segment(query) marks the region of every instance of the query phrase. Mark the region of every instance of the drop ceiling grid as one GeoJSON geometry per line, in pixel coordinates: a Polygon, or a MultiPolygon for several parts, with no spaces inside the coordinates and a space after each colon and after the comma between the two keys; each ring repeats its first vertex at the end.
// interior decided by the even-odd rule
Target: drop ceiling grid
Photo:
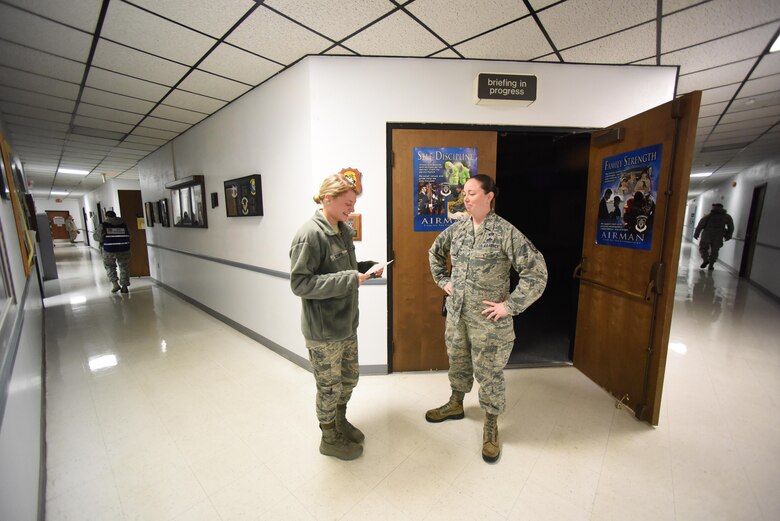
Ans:
{"type": "Polygon", "coordinates": [[[472,58],[520,60],[527,60],[550,53],[553,51],[540,29],[532,18],[526,18],[456,46],[457,50],[467,58],[472,58]]]}
{"type": "Polygon", "coordinates": [[[216,39],[220,38],[247,12],[256,5],[253,0],[212,0],[201,2],[194,2],[190,0],[167,0],[163,2],[156,0],[133,0],[131,3],[144,8],[161,16],[175,21],[196,30],[207,34],[216,39]]]}
{"type": "Polygon", "coordinates": [[[239,48],[223,43],[215,49],[198,65],[199,69],[247,84],[255,86],[282,70],[282,66],[239,48]]]}
{"type": "Polygon", "coordinates": [[[132,48],[138,49],[192,67],[217,40],[169,21],[123,2],[111,2],[101,32],[101,38],[107,38],[132,48]]]}
{"type": "Polygon", "coordinates": [[[149,54],[140,50],[116,43],[102,37],[98,42],[92,62],[92,66],[129,76],[168,86],[173,86],[188,72],[190,68],[174,61],[149,54]]]}
{"type": "Polygon", "coordinates": [[[266,8],[261,7],[253,12],[247,19],[226,38],[227,42],[263,57],[285,65],[293,63],[306,54],[318,54],[331,46],[332,42],[266,8]]]}
{"type": "Polygon", "coordinates": [[[166,86],[126,76],[95,67],[90,69],[86,82],[86,86],[105,91],[137,98],[156,103],[171,89],[166,86]]]}
{"type": "Polygon", "coordinates": [[[243,94],[252,88],[251,86],[199,70],[195,70],[178,85],[179,89],[217,99],[225,102],[229,102],[243,94]]]}
{"type": "Polygon", "coordinates": [[[411,56],[418,57],[427,56],[441,50],[446,45],[403,11],[397,11],[386,17],[343,42],[346,47],[364,56],[411,56]]]}
{"type": "Polygon", "coordinates": [[[741,84],[747,77],[755,63],[756,59],[749,59],[738,62],[678,77],[678,92],[690,92],[694,90],[702,90],[736,83],[741,84]]]}
{"type": "Polygon", "coordinates": [[[0,66],[0,84],[13,88],[25,91],[74,100],[77,98],[79,88],[78,84],[57,80],[18,70],[0,66]]]}
{"type": "Polygon", "coordinates": [[[226,105],[228,101],[216,99],[212,97],[205,96],[195,93],[185,91],[177,89],[172,92],[163,100],[163,104],[182,109],[209,114],[215,112],[226,105]]]}
{"type": "Polygon", "coordinates": [[[566,62],[579,63],[626,64],[655,55],[656,37],[656,22],[650,22],[622,32],[561,51],[561,54],[566,62]]]}
{"type": "Polygon", "coordinates": [[[437,34],[450,44],[458,43],[495,28],[529,15],[529,12],[521,0],[485,0],[477,3],[472,0],[418,0],[406,6],[406,9],[437,34]],[[467,25],[462,23],[463,20],[470,20],[467,25]]]}
{"type": "Polygon", "coordinates": [[[132,125],[134,125],[141,121],[144,115],[135,113],[108,108],[85,103],[80,103],[77,110],[77,114],[90,117],[132,125]]]}
{"type": "Polygon", "coordinates": [[[64,58],[41,51],[4,41],[0,41],[0,64],[19,70],[49,78],[76,83],[80,83],[85,67],[83,62],[64,58]]]}
{"type": "Polygon", "coordinates": [[[0,32],[5,40],[67,58],[82,60],[88,55],[92,39],[89,33],[68,27],[56,22],[51,21],[4,4],[0,4],[0,32]]]}
{"type": "Polygon", "coordinates": [[[267,0],[263,5],[296,20],[303,25],[335,41],[340,41],[374,22],[397,7],[388,0],[346,0],[338,2],[333,2],[329,0],[318,0],[303,2],[296,0],[267,0]]]}
{"type": "Polygon", "coordinates": [[[150,101],[140,99],[90,87],[85,87],[82,93],[81,102],[101,106],[113,108],[139,114],[145,114],[154,107],[154,103],[150,101]]]}

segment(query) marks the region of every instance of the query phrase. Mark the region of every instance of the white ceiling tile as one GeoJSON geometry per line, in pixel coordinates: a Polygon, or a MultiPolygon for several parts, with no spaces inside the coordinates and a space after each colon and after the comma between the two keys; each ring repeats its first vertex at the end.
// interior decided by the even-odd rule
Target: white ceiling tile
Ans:
{"type": "Polygon", "coordinates": [[[101,38],[96,48],[92,64],[97,67],[126,75],[169,86],[175,85],[188,71],[189,67],[130,48],[101,38]]]}
{"type": "Polygon", "coordinates": [[[5,67],[0,66],[0,84],[8,87],[75,100],[78,97],[79,85],[37,75],[5,67]]]}
{"type": "Polygon", "coordinates": [[[0,64],[19,70],[37,74],[67,82],[80,83],[83,77],[85,65],[80,62],[55,56],[8,42],[0,41],[0,64]]]}
{"type": "MultiPolygon", "coordinates": [[[[725,114],[722,120],[722,123],[729,123],[738,121],[755,120],[768,117],[774,117],[776,120],[780,118],[780,105],[773,105],[773,106],[744,110],[745,109],[730,110],[725,114]]],[[[733,107],[737,102],[731,106],[733,107]]]]}
{"type": "Polygon", "coordinates": [[[26,133],[32,135],[36,135],[56,137],[66,137],[69,127],[68,123],[61,123],[57,122],[40,120],[17,116],[13,115],[5,114],[4,119],[5,123],[10,127],[14,128],[16,132],[26,133]]]}
{"type": "Polygon", "coordinates": [[[63,57],[85,62],[91,46],[91,35],[39,17],[5,4],[0,4],[0,32],[4,40],[44,51],[63,57]]]}
{"type": "Polygon", "coordinates": [[[153,117],[146,117],[139,126],[147,128],[170,131],[178,133],[183,132],[192,126],[189,124],[153,117]]]}
{"type": "Polygon", "coordinates": [[[220,99],[226,101],[231,101],[252,88],[244,84],[235,82],[203,71],[196,70],[186,77],[179,86],[180,89],[220,99]]]}
{"type": "Polygon", "coordinates": [[[199,112],[195,112],[162,104],[154,109],[149,115],[159,118],[181,122],[191,125],[195,124],[207,117],[207,114],[199,112]]]}
{"type": "Polygon", "coordinates": [[[537,11],[555,3],[559,2],[561,0],[529,0],[529,4],[530,3],[533,9],[537,11]]]}
{"type": "Polygon", "coordinates": [[[705,90],[702,94],[702,104],[708,104],[731,100],[735,93],[739,85],[731,85],[727,86],[705,90]]]}
{"type": "Polygon", "coordinates": [[[83,90],[81,100],[84,102],[106,107],[111,107],[120,110],[142,114],[147,113],[154,106],[153,102],[138,99],[97,89],[87,87],[83,90]]]}
{"type": "MultiPolygon", "coordinates": [[[[668,52],[709,40],[730,35],[765,23],[770,20],[776,20],[780,18],[780,3],[776,0],[752,0],[748,2],[739,2],[732,0],[714,0],[663,18],[662,44],[662,52],[668,52]]],[[[769,42],[765,41],[764,46],[769,42]]]]}
{"type": "Polygon", "coordinates": [[[739,84],[746,78],[755,61],[754,59],[739,62],[694,73],[679,76],[677,91],[678,94],[691,92],[695,90],[701,90],[735,83],[739,84]]]}
{"type": "Polygon", "coordinates": [[[441,41],[403,12],[397,12],[342,43],[346,46],[363,56],[426,56],[438,51],[444,46],[441,41]]]}
{"type": "Polygon", "coordinates": [[[727,105],[727,102],[720,102],[707,105],[701,105],[699,114],[701,122],[701,118],[709,116],[717,116],[721,114],[725,109],[727,105]]]}
{"type": "Polygon", "coordinates": [[[130,135],[122,142],[127,143],[133,143],[146,144],[153,145],[158,147],[164,145],[167,141],[159,139],[135,135],[130,135]]]}
{"type": "Polygon", "coordinates": [[[177,136],[177,133],[173,132],[156,129],[153,129],[145,127],[136,127],[133,131],[131,135],[133,135],[157,138],[163,140],[167,142],[177,136]]]}
{"type": "Polygon", "coordinates": [[[215,112],[226,105],[226,101],[215,99],[211,97],[204,96],[197,94],[176,89],[167,96],[163,101],[164,104],[176,107],[208,114],[215,112]]]}
{"type": "Polygon", "coordinates": [[[780,104],[780,92],[774,91],[769,93],[752,96],[748,96],[740,92],[737,98],[730,108],[730,111],[746,110],[762,107],[768,107],[780,104]]]}
{"type": "Polygon", "coordinates": [[[205,2],[194,2],[190,0],[134,0],[134,3],[167,18],[217,38],[221,38],[241,17],[255,5],[254,0],[212,0],[205,2]]]}
{"type": "Polygon", "coordinates": [[[98,89],[125,95],[144,100],[156,102],[160,100],[170,89],[165,86],[152,83],[138,79],[132,78],[98,68],[91,68],[85,85],[98,89]]]}
{"type": "Polygon", "coordinates": [[[655,3],[644,0],[625,0],[618,2],[611,0],[570,0],[540,12],[538,16],[551,38],[555,46],[560,50],[655,19],[656,15],[655,3]]]}
{"type": "Polygon", "coordinates": [[[304,2],[297,0],[266,0],[264,4],[300,22],[304,25],[336,41],[340,41],[365,26],[392,10],[395,6],[387,0],[347,0],[335,2],[331,0],[308,0],[304,2]]]}
{"type": "Polygon", "coordinates": [[[680,73],[685,74],[707,69],[725,64],[759,56],[765,47],[767,41],[774,33],[774,28],[765,26],[685,49],[679,51],[663,54],[661,58],[661,64],[680,65],[680,73]]]}
{"type": "Polygon", "coordinates": [[[664,0],[662,3],[662,13],[665,15],[678,11],[684,8],[689,7],[708,1],[709,0],[664,0]]]}
{"type": "Polygon", "coordinates": [[[69,124],[71,117],[70,113],[63,112],[24,105],[7,101],[4,98],[0,103],[0,108],[4,115],[15,115],[40,120],[69,124]]]}
{"type": "Polygon", "coordinates": [[[547,41],[532,18],[526,18],[522,20],[459,45],[455,48],[467,58],[501,59],[514,60],[530,60],[547,54],[552,51],[547,41]]]}
{"type": "Polygon", "coordinates": [[[740,97],[750,97],[775,92],[780,90],[780,74],[768,76],[746,82],[740,93],[740,97]]]}
{"type": "Polygon", "coordinates": [[[77,112],[80,115],[113,121],[127,124],[134,125],[141,121],[144,115],[135,113],[108,108],[90,104],[88,103],[80,103],[77,112]]]}
{"type": "Polygon", "coordinates": [[[728,123],[720,122],[716,128],[716,131],[725,132],[738,130],[759,128],[766,129],[777,123],[777,116],[769,116],[767,117],[758,118],[745,121],[736,121],[728,123]]]}
{"type": "Polygon", "coordinates": [[[763,55],[759,63],[751,77],[754,78],[758,78],[775,74],[780,74],[780,52],[775,52],[775,53],[763,55]]]}
{"type": "Polygon", "coordinates": [[[94,145],[93,147],[104,147],[111,148],[117,145],[120,142],[117,140],[109,139],[91,136],[87,136],[76,134],[72,134],[68,137],[70,142],[79,143],[85,144],[85,146],[94,145]]]}
{"type": "Polygon", "coordinates": [[[522,0],[482,0],[478,2],[471,0],[417,0],[407,6],[407,10],[413,14],[422,22],[450,44],[458,43],[496,27],[516,20],[529,14],[522,0]],[[464,24],[462,20],[468,20],[469,24],[464,24]]]}
{"type": "Polygon", "coordinates": [[[74,119],[74,125],[85,127],[124,133],[128,132],[132,129],[132,125],[103,120],[100,119],[77,115],[74,119]]]}
{"type": "Polygon", "coordinates": [[[125,139],[117,148],[117,150],[127,150],[139,152],[144,152],[148,153],[157,149],[160,146],[156,144],[153,145],[133,142],[129,142],[125,139]]]}
{"type": "Polygon", "coordinates": [[[566,62],[581,63],[626,64],[655,54],[656,38],[656,26],[655,21],[630,30],[624,31],[615,35],[597,40],[561,51],[561,54],[566,62]]]}
{"type": "Polygon", "coordinates": [[[282,69],[280,65],[227,44],[220,44],[197,68],[255,86],[277,73],[282,69]]]}
{"type": "Polygon", "coordinates": [[[64,99],[37,93],[0,85],[0,99],[15,103],[65,112],[72,112],[77,103],[74,100],[64,99]]]}
{"type": "Polygon", "coordinates": [[[135,48],[187,65],[192,65],[198,61],[207,50],[213,46],[216,41],[212,38],[175,24],[157,16],[141,10],[123,2],[110,2],[108,12],[101,33],[101,37],[110,39],[122,44],[135,48]]]}
{"type": "Polygon", "coordinates": [[[101,7],[102,0],[70,0],[64,1],[42,0],[6,0],[8,3],[16,5],[33,12],[65,24],[93,33],[96,26],[101,7]]]}
{"type": "Polygon", "coordinates": [[[330,41],[296,24],[268,9],[260,7],[225,40],[230,43],[264,57],[286,65],[294,62],[306,54],[318,54],[332,45],[330,41]]]}

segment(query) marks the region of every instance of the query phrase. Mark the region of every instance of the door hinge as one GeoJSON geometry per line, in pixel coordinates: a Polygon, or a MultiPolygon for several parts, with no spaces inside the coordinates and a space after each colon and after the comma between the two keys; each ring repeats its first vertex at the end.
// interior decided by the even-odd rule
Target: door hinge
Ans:
{"type": "Polygon", "coordinates": [[[685,101],[681,98],[677,98],[673,100],[671,108],[672,112],[672,119],[681,119],[685,101]]]}

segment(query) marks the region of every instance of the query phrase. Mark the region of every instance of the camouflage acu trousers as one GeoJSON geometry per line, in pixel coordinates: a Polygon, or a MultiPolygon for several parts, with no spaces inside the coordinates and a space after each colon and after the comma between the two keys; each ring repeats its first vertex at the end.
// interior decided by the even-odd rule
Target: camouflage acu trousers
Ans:
{"type": "Polygon", "coordinates": [[[118,284],[122,286],[129,285],[128,267],[131,253],[129,251],[125,252],[106,252],[104,250],[102,254],[104,266],[110,282],[118,282],[118,284]],[[117,266],[119,270],[119,274],[117,276],[117,266]]]}
{"type": "Polygon", "coordinates": [[[338,341],[321,341],[307,340],[306,344],[316,383],[317,390],[316,401],[316,411],[319,422],[325,424],[335,422],[337,405],[343,405],[348,402],[358,381],[359,375],[357,335],[338,341]]]}
{"type": "Polygon", "coordinates": [[[506,388],[503,370],[512,351],[515,337],[512,316],[505,317],[496,322],[486,319],[481,313],[485,306],[481,305],[464,307],[460,317],[448,315],[446,322],[445,337],[450,367],[448,374],[452,390],[467,393],[471,390],[475,377],[479,385],[479,400],[481,408],[493,415],[504,413],[506,388]]]}

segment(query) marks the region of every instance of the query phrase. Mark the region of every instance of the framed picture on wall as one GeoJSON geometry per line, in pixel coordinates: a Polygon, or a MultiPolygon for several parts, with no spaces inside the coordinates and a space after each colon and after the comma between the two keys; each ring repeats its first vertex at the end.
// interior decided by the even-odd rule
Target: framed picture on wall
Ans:
{"type": "Polygon", "coordinates": [[[171,190],[172,212],[173,227],[204,228],[208,228],[206,209],[204,204],[205,194],[204,178],[201,174],[188,177],[165,184],[167,188],[171,190]]]}
{"type": "Polygon", "coordinates": [[[362,222],[361,224],[362,214],[350,214],[346,222],[350,227],[354,230],[353,241],[361,241],[362,237],[362,222]]]}
{"type": "Polygon", "coordinates": [[[154,219],[154,215],[151,202],[144,202],[145,209],[146,227],[153,227],[155,221],[154,219]]]}
{"type": "Polygon", "coordinates": [[[170,227],[169,215],[168,200],[164,198],[159,201],[158,202],[159,207],[160,221],[163,227],[170,227]]]}
{"type": "Polygon", "coordinates": [[[245,177],[228,180],[224,182],[224,186],[226,213],[227,217],[239,217],[262,216],[263,212],[261,177],[260,175],[251,175],[245,177]]]}

